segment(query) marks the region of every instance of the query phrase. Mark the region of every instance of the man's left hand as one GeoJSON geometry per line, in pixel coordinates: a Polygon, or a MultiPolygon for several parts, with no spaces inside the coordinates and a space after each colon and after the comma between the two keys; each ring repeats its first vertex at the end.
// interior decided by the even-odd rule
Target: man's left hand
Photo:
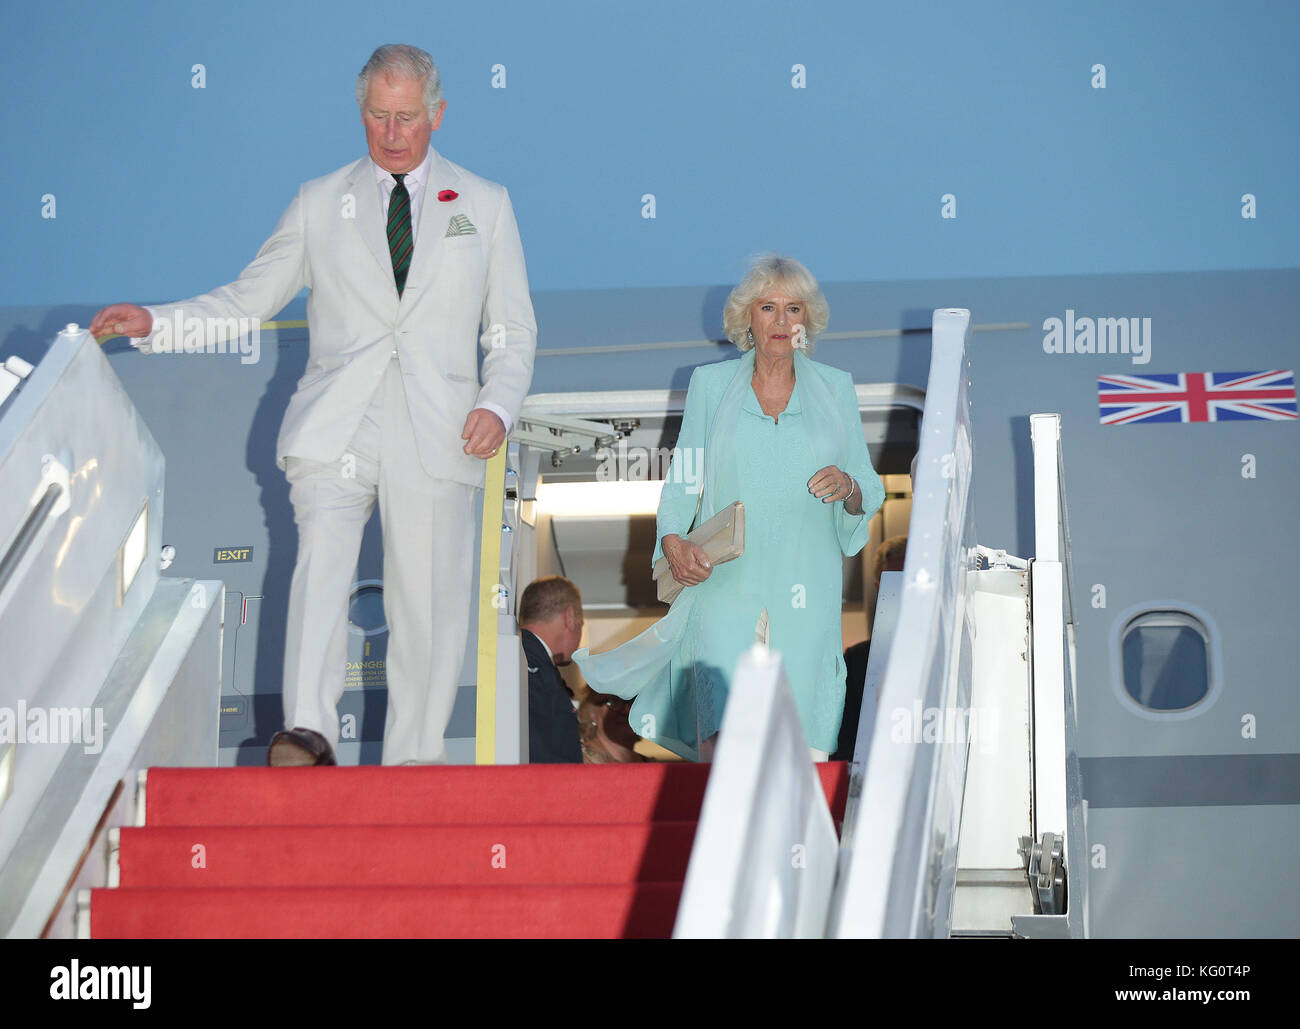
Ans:
{"type": "Polygon", "coordinates": [[[485,459],[494,456],[504,442],[506,433],[504,424],[499,416],[485,408],[474,408],[468,415],[461,438],[468,441],[463,448],[466,454],[485,459]]]}

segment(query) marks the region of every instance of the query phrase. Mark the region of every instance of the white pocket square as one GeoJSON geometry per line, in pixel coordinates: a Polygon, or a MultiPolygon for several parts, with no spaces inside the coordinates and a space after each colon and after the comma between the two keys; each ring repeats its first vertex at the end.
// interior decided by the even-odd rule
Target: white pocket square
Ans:
{"type": "Polygon", "coordinates": [[[466,214],[455,214],[449,221],[448,227],[444,238],[448,238],[476,234],[477,230],[466,214]]]}

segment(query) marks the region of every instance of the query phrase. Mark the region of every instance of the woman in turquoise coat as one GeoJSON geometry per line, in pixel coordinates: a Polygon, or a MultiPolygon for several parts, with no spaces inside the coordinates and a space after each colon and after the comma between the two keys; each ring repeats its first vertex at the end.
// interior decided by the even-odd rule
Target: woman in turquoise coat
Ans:
{"type": "Polygon", "coordinates": [[[728,298],[724,314],[725,332],[744,354],[737,360],[697,368],[691,378],[681,430],[659,503],[655,560],[664,554],[683,589],[664,618],[629,643],[599,655],[581,649],[572,656],[594,689],[633,699],[631,728],[686,758],[707,760],[719,729],[737,659],[755,641],[756,625],[766,611],[770,647],[781,654],[808,744],[819,759],[835,749],[844,704],[845,674],[841,628],[842,555],[856,555],[868,540],[868,520],[883,501],[884,489],[870,462],[851,375],[808,359],[803,352],[828,323],[828,307],[813,276],[796,260],[774,256],[760,259],[728,298]],[[686,533],[738,499],[746,506],[745,551],[738,559],[711,567],[703,550],[685,539],[686,533]]]}

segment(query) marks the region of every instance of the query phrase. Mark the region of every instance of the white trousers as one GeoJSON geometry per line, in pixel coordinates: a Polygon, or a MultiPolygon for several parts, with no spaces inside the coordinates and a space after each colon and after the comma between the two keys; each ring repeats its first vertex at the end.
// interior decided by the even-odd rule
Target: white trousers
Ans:
{"type": "Polygon", "coordinates": [[[286,726],[314,729],[337,747],[339,735],[338,703],[344,691],[350,599],[364,528],[378,501],[383,539],[383,598],[389,634],[386,666],[388,702],[382,757],[384,764],[446,762],[444,736],[453,708],[468,633],[474,541],[474,487],[430,477],[421,464],[407,408],[400,365],[394,357],[347,452],[335,463],[286,458],[286,473],[299,534],[299,550],[290,590],[283,685],[286,726]]]}

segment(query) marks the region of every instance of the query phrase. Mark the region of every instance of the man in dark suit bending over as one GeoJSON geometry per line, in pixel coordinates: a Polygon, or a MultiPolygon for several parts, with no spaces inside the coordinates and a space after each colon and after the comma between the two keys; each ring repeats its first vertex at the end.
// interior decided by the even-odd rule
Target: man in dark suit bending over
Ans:
{"type": "Polygon", "coordinates": [[[570,664],[572,652],[580,646],[584,622],[580,592],[571,581],[560,575],[537,579],[526,588],[520,600],[518,616],[529,675],[529,741],[530,763],[579,763],[583,760],[576,718],[570,692],[557,668],[570,664]]]}

